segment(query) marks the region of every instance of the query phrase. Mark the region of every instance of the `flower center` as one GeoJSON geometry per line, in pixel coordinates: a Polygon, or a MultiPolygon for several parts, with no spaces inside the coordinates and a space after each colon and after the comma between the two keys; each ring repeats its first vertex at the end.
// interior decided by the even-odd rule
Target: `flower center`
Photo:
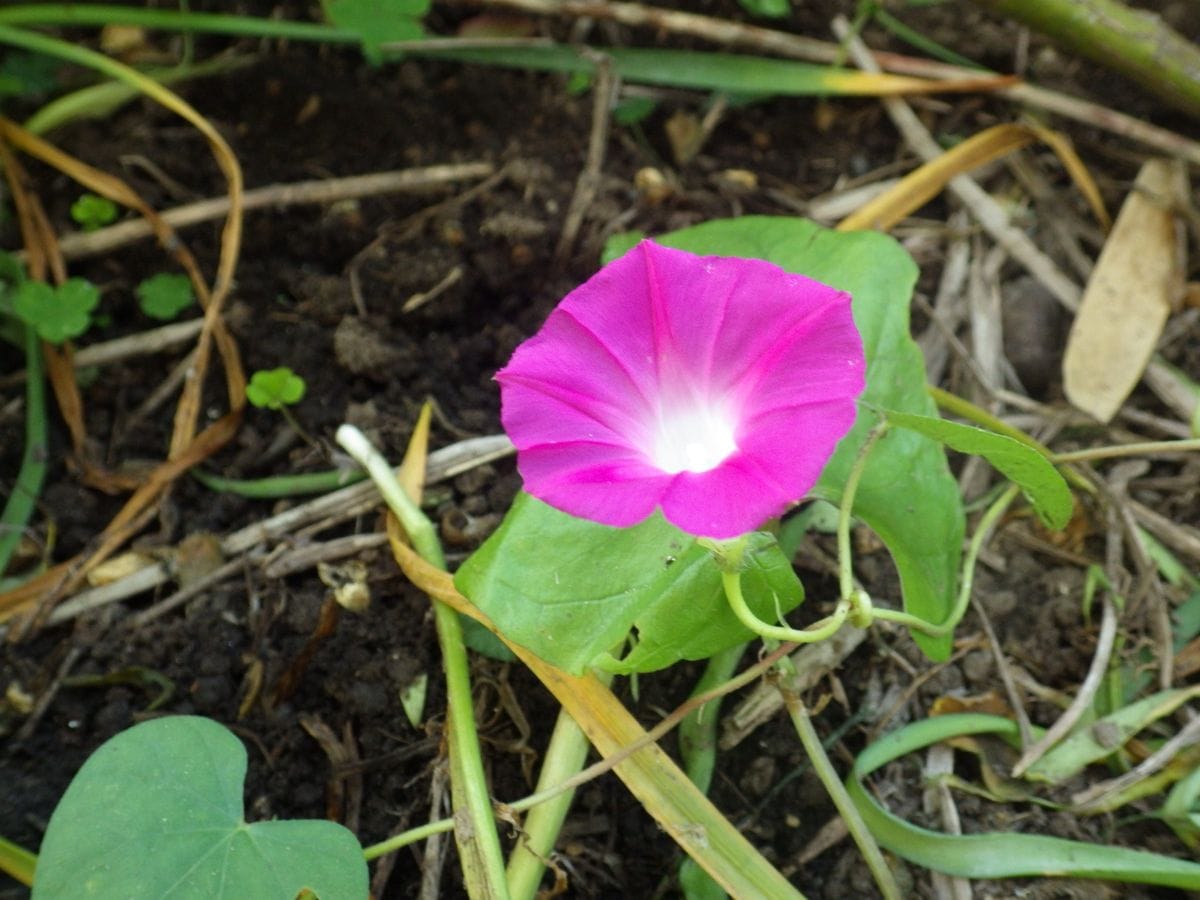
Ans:
{"type": "Polygon", "coordinates": [[[700,473],[715,468],[737,449],[733,418],[723,408],[699,406],[664,415],[659,424],[651,455],[654,465],[663,471],[672,474],[684,471],[700,473]]]}

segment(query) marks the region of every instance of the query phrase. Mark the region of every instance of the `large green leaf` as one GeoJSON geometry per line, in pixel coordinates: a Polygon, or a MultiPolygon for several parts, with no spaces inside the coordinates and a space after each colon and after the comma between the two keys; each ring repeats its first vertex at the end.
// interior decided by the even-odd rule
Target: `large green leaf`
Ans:
{"type": "MultiPolygon", "coordinates": [[[[722,590],[719,568],[703,548],[657,513],[634,527],[617,529],[571,516],[521,493],[501,526],[455,574],[457,588],[492,618],[506,637],[568,672],[579,673],[592,664],[620,673],[653,671],[683,659],[702,659],[752,636],[731,613],[722,590]],[[614,658],[632,628],[634,647],[623,659],[614,658]]],[[[769,621],[800,604],[804,593],[790,565],[769,534],[751,535],[742,586],[748,604],[757,615],[769,621]]]]}
{"type": "Polygon", "coordinates": [[[243,817],[243,785],[248,757],[240,740],[217,723],[198,717],[177,716],[151,720],[123,732],[102,745],[84,764],[53,814],[37,862],[32,900],[78,900],[82,898],[162,898],[206,900],[292,900],[306,888],[325,900],[355,900],[368,897],[368,873],[360,844],[346,828],[329,821],[270,821],[247,824],[243,817]]]}
{"type": "MultiPolygon", "coordinates": [[[[937,413],[926,393],[923,360],[909,332],[909,304],[918,269],[908,254],[891,238],[875,232],[844,233],[827,230],[804,219],[753,216],[708,223],[655,238],[659,243],[700,254],[761,258],[852,293],[855,320],[863,338],[868,364],[865,404],[929,417],[937,413]]],[[[929,438],[910,431],[891,430],[875,445],[859,487],[853,512],[879,535],[897,564],[906,610],[928,621],[942,622],[953,606],[964,526],[961,499],[941,447],[929,438]]],[[[843,439],[812,494],[838,504],[849,472],[877,417],[864,406],[852,431],[843,439]]],[[[913,632],[918,643],[934,660],[947,658],[953,636],[936,638],[913,632]]]]}

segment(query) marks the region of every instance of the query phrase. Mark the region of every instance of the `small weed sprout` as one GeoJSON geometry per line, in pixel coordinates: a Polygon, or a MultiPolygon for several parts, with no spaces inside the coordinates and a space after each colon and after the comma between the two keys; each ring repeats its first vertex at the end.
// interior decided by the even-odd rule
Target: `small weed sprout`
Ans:
{"type": "Polygon", "coordinates": [[[73,220],[86,232],[94,231],[112,223],[117,219],[118,209],[113,200],[93,194],[85,193],[78,198],[71,206],[70,213],[73,220]]]}
{"type": "Polygon", "coordinates": [[[320,446],[299,423],[288,407],[300,402],[306,392],[306,382],[289,367],[281,367],[270,370],[259,370],[254,372],[245,390],[247,400],[256,407],[276,410],[280,412],[300,437],[313,447],[324,452],[320,446]]]}
{"type": "Polygon", "coordinates": [[[22,281],[13,291],[12,310],[15,315],[35,330],[42,339],[57,345],[84,334],[92,324],[92,312],[100,300],[99,289],[83,278],[71,278],[56,288],[41,281],[22,281]]]}
{"type": "MultiPolygon", "coordinates": [[[[193,303],[195,298],[190,281],[186,275],[171,273],[160,273],[142,281],[135,290],[141,310],[149,317],[163,321],[172,321],[185,309],[193,303]]],[[[303,395],[303,381],[299,395],[303,395]]]]}

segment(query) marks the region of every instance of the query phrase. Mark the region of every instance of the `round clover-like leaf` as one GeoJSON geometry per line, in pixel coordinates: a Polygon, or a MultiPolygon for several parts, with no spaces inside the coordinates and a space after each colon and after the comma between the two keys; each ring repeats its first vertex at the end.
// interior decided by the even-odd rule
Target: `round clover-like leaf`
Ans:
{"type": "Polygon", "coordinates": [[[159,320],[168,321],[177,317],[180,312],[194,302],[194,295],[190,281],[187,276],[175,273],[160,273],[141,282],[135,290],[141,309],[146,315],[159,320]]]}
{"type": "Polygon", "coordinates": [[[72,205],[70,209],[71,217],[86,231],[93,231],[112,223],[118,216],[118,207],[112,200],[93,194],[83,194],[72,205]]]}
{"type": "Polygon", "coordinates": [[[54,812],[39,854],[32,900],[132,897],[292,900],[307,889],[323,900],[357,900],[368,897],[368,874],[361,847],[352,833],[336,823],[316,820],[270,821],[247,824],[243,817],[243,784],[248,759],[242,742],[221,725],[201,717],[181,716],[150,720],[121,733],[100,747],[82,767],[54,812]]]}
{"type": "Polygon", "coordinates": [[[295,404],[304,397],[306,389],[306,382],[288,367],[281,367],[270,370],[260,370],[255,372],[246,388],[246,396],[250,403],[260,408],[278,409],[295,404]]]}
{"type": "Polygon", "coordinates": [[[24,281],[16,287],[12,301],[14,313],[37,332],[40,337],[49,342],[58,344],[83,334],[91,324],[91,312],[99,302],[99,291],[93,284],[82,278],[71,278],[56,289],[41,281],[24,281]]]}

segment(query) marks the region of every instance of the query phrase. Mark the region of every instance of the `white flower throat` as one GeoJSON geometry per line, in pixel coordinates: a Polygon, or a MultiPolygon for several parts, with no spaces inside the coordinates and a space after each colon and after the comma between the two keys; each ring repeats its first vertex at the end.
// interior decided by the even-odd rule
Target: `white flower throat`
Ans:
{"type": "Polygon", "coordinates": [[[709,405],[699,404],[674,410],[663,410],[659,418],[650,455],[655,466],[665,472],[672,474],[685,471],[697,473],[708,471],[716,467],[737,449],[734,418],[723,405],[709,405]]]}

